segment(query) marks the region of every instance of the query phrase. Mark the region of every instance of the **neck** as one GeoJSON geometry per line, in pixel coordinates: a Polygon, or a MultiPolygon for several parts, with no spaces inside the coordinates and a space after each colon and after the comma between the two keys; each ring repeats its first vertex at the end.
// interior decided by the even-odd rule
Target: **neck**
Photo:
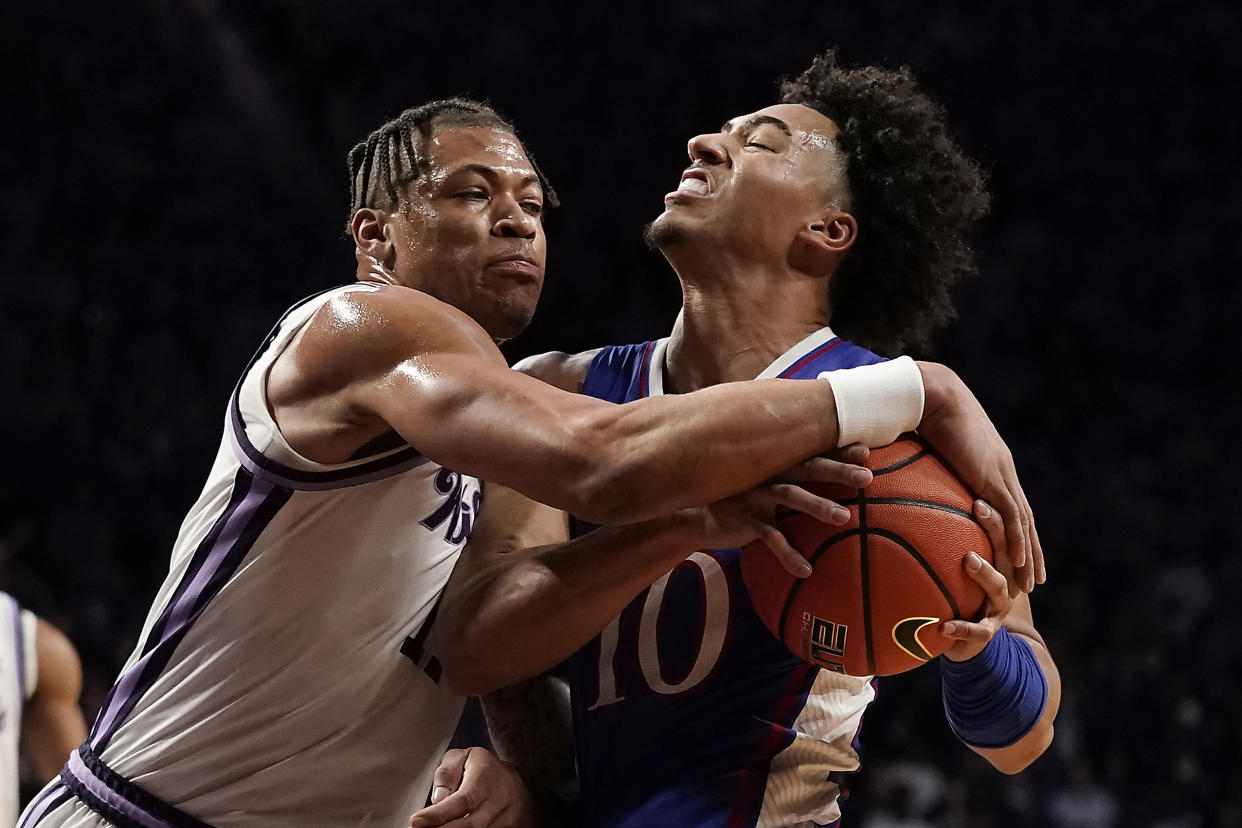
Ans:
{"type": "Polygon", "coordinates": [[[761,268],[729,269],[707,274],[675,264],[682,285],[684,305],[674,325],[666,353],[665,367],[668,388],[681,394],[724,382],[752,380],[785,351],[829,322],[826,280],[792,272],[764,272],[761,268]]]}

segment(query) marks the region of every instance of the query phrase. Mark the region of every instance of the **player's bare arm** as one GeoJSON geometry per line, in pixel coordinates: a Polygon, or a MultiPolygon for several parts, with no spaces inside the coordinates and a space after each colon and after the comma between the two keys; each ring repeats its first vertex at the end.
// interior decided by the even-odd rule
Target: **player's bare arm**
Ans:
{"type": "Polygon", "coordinates": [[[462,313],[420,292],[387,285],[372,292],[347,294],[327,304],[274,365],[268,379],[269,403],[289,444],[307,458],[324,463],[345,462],[371,441],[393,431],[436,462],[467,474],[519,489],[531,497],[597,522],[621,523],[654,517],[735,494],[810,456],[835,448],[839,437],[831,385],[778,380],[727,385],[680,397],[660,397],[621,406],[566,392],[508,369],[493,341],[462,313]]]}
{"type": "Polygon", "coordinates": [[[76,651],[64,634],[43,619],[38,619],[35,636],[37,658],[37,684],[34,694],[26,706],[23,717],[23,741],[41,778],[45,780],[56,777],[69,754],[84,740],[86,733],[85,723],[79,704],[82,686],[82,670],[76,651]]]}
{"type": "MultiPolygon", "coordinates": [[[[925,389],[925,404],[918,432],[954,469],[975,494],[996,507],[1004,524],[1005,545],[1017,571],[1015,582],[1026,592],[1045,580],[1044,558],[1030,505],[1018,479],[1012,455],[973,393],[951,369],[936,363],[918,362],[925,389]]],[[[593,350],[576,354],[553,352],[530,357],[516,364],[514,368],[564,390],[579,391],[592,360],[598,351],[593,350]]]]}
{"type": "MultiPolygon", "coordinates": [[[[991,538],[997,557],[996,568],[974,554],[968,557],[964,564],[968,573],[985,591],[988,597],[983,617],[978,622],[950,621],[941,625],[941,632],[956,641],[942,657],[960,662],[979,658],[1002,628],[1028,648],[1047,688],[1042,710],[1035,721],[1026,725],[1026,732],[1010,744],[1003,747],[982,747],[964,742],[1003,773],[1012,774],[1022,771],[1043,754],[1052,742],[1054,733],[1053,723],[1059,709],[1061,694],[1061,682],[1058,669],[1044,640],[1035,627],[1028,595],[1013,589],[1004,573],[1011,570],[1004,551],[1004,531],[998,513],[984,502],[976,502],[976,516],[991,538]]],[[[1031,676],[1037,683],[1039,678],[1032,670],[1031,676]]]]}
{"type": "Polygon", "coordinates": [[[476,823],[487,828],[551,828],[574,825],[573,810],[579,796],[568,688],[563,681],[545,674],[483,696],[482,704],[495,755],[481,748],[447,751],[436,770],[431,805],[413,815],[410,828],[429,828],[450,824],[467,812],[473,819],[483,810],[489,821],[476,823]]]}

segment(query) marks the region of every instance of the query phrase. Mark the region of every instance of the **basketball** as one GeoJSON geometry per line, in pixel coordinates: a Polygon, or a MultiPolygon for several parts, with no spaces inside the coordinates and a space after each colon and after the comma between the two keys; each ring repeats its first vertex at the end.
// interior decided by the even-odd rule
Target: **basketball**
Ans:
{"type": "Polygon", "coordinates": [[[970,550],[992,563],[992,548],[985,532],[973,516],[973,497],[953,473],[914,435],[906,434],[888,446],[872,450],[867,464],[875,478],[865,490],[827,484],[813,485],[814,492],[839,503],[851,512],[851,522],[840,526],[828,525],[800,512],[778,516],[777,526],[813,566],[813,574],[804,580],[791,576],[760,540],[747,545],[742,558],[742,571],[752,602],[765,624],[794,654],[817,666],[857,676],[894,674],[917,667],[943,652],[952,642],[935,632],[939,621],[953,619],[977,620],[985,604],[985,592],[964,572],[963,559],[970,550]]]}

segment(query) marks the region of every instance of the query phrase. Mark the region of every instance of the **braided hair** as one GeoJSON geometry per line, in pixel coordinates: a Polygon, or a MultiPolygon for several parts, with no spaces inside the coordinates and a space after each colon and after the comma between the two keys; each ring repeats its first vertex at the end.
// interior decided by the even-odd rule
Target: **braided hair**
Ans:
{"type": "Polygon", "coordinates": [[[836,142],[846,158],[846,176],[853,212],[859,223],[859,235],[828,286],[834,330],[875,351],[888,354],[929,349],[932,335],[955,316],[950,290],[965,276],[977,270],[975,253],[966,236],[990,208],[985,176],[948,134],[943,109],[921,90],[907,66],[893,71],[877,67],[845,68],[839,65],[835,48],[822,54],[799,76],[781,81],[780,102],[805,105],[832,119],[840,130],[836,142]]]}
{"type": "MultiPolygon", "coordinates": [[[[435,128],[487,127],[502,130],[522,141],[514,126],[487,104],[459,97],[429,102],[406,110],[374,131],[351,149],[347,156],[351,190],[351,202],[346,222],[346,233],[349,233],[354,214],[361,208],[393,209],[400,201],[400,187],[427,172],[429,163],[427,144],[435,128]]],[[[547,205],[558,206],[559,199],[531,153],[526,152],[539,180],[547,205]]]]}

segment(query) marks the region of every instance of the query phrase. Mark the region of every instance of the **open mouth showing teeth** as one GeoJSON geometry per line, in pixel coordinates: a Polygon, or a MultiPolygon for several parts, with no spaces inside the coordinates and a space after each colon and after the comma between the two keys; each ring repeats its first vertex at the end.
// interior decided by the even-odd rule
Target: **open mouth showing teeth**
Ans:
{"type": "Polygon", "coordinates": [[[707,195],[709,191],[707,182],[697,178],[686,178],[681,181],[678,187],[678,192],[685,192],[697,195],[707,195]]]}

